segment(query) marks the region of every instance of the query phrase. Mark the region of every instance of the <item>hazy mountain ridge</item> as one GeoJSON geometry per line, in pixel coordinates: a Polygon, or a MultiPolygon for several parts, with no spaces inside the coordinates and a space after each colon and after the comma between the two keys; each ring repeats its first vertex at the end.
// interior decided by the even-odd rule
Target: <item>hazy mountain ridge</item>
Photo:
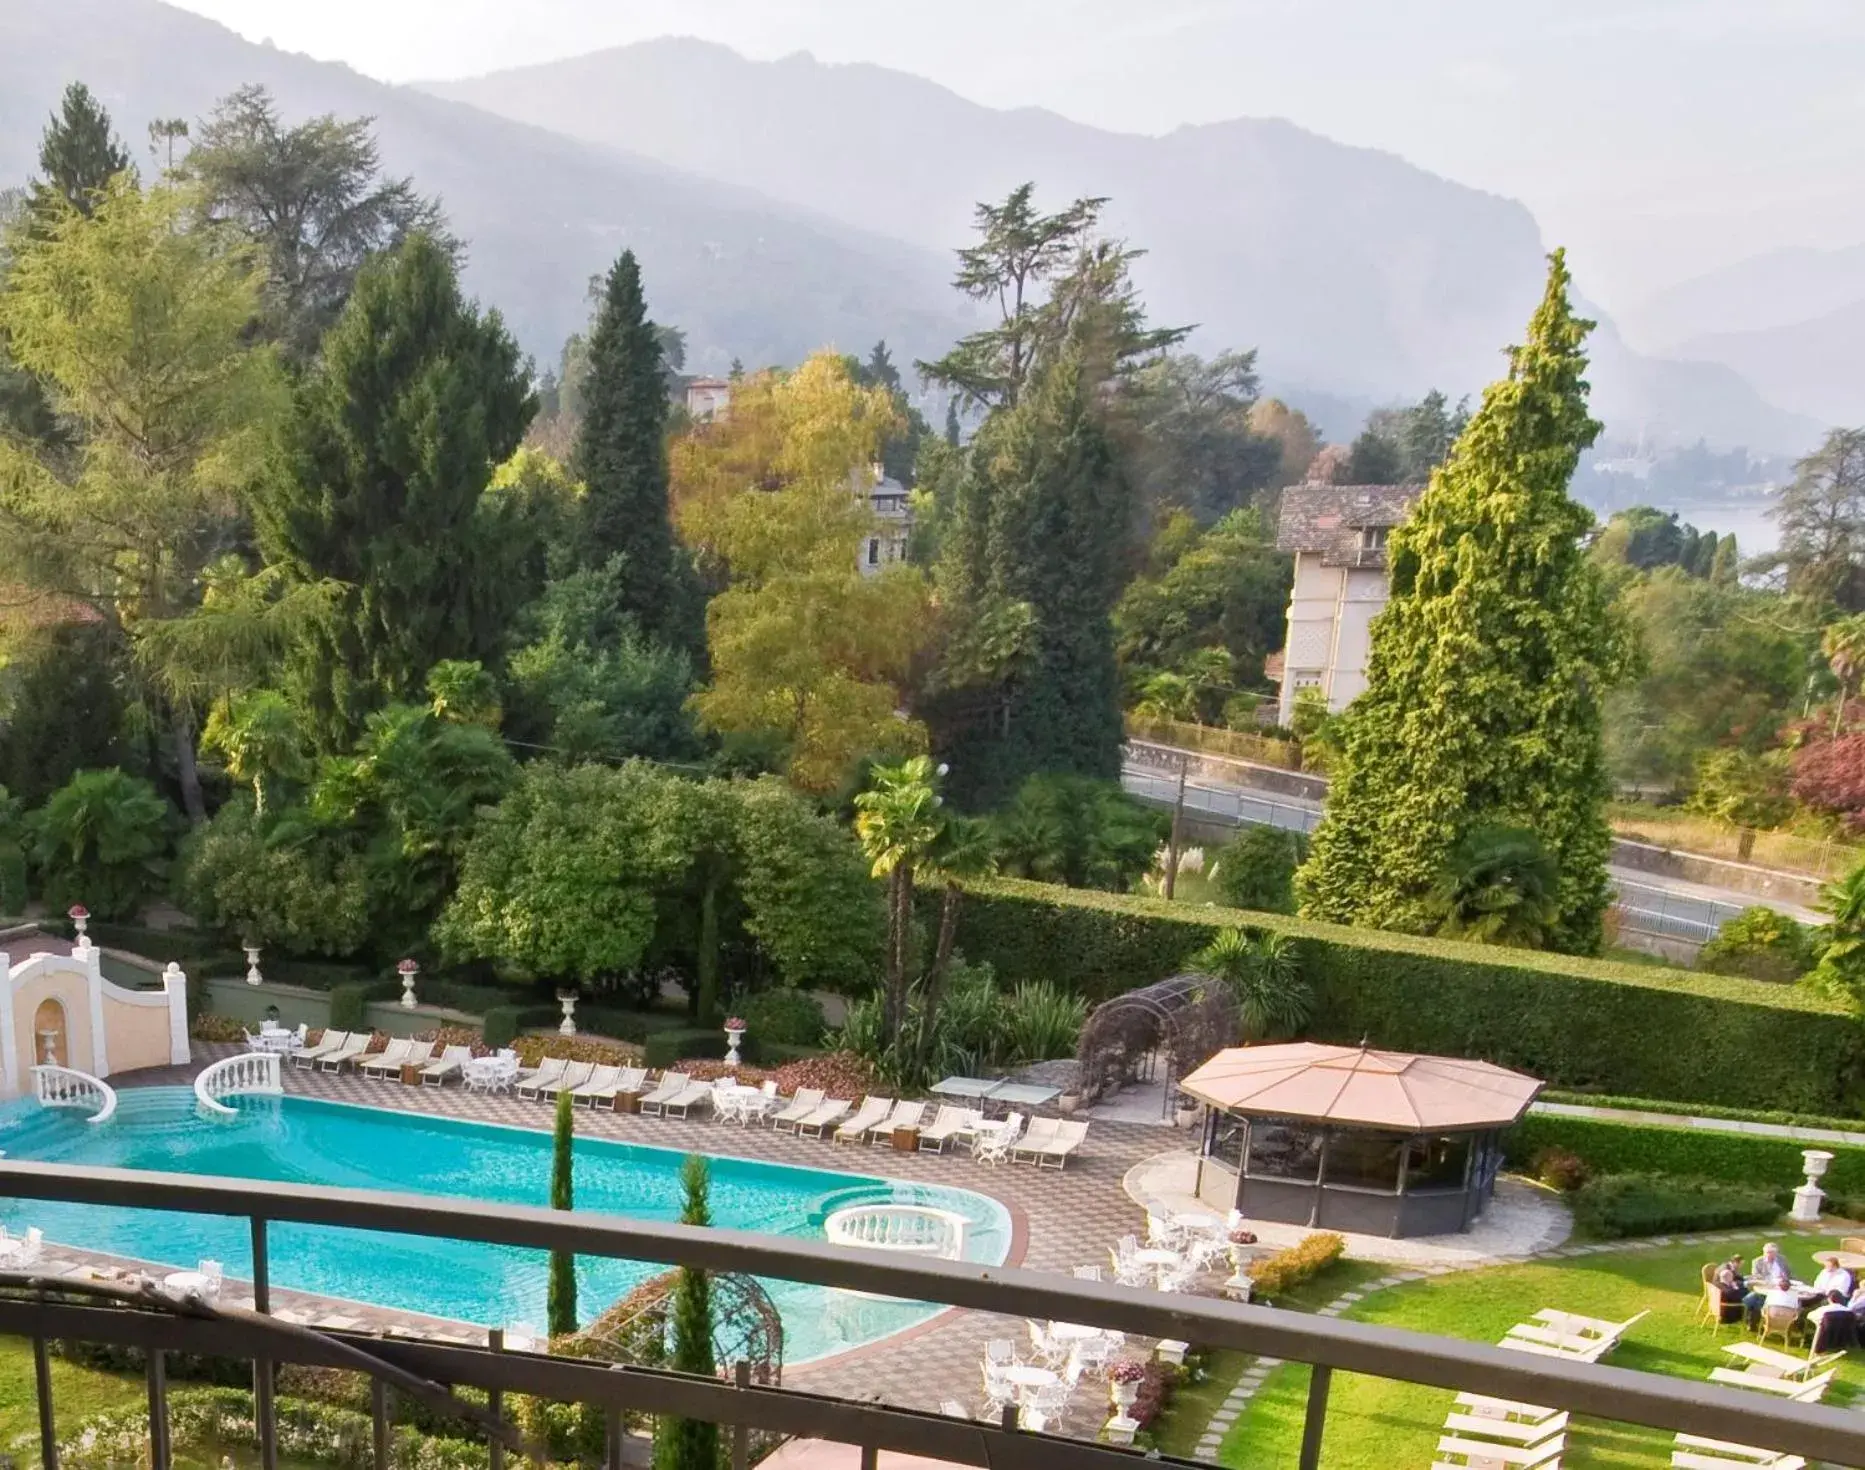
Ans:
{"type": "Polygon", "coordinates": [[[219,96],[248,81],[268,85],[290,120],[321,112],[374,115],[386,168],[441,196],[452,227],[467,243],[466,285],[502,313],[525,346],[549,363],[564,337],[586,321],[585,282],[629,245],[641,256],[653,313],[688,330],[694,366],[722,369],[734,354],[751,363],[794,361],[826,340],[859,352],[883,335],[913,352],[936,352],[969,323],[964,305],[948,290],[948,261],[660,163],[584,143],[414,90],[377,83],[343,66],[248,43],[218,24],[150,0],[11,0],[0,12],[0,181],[23,180],[35,167],[39,133],[65,82],[82,78],[102,97],[129,145],[145,165],[143,126],[156,116],[202,116],[219,96]]]}

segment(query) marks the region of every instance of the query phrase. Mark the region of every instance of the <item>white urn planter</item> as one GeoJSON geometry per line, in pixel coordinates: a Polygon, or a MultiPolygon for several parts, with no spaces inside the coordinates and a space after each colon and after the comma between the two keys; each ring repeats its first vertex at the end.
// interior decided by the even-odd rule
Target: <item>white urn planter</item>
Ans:
{"type": "Polygon", "coordinates": [[[578,995],[574,992],[559,992],[557,998],[562,1009],[562,1017],[558,1029],[561,1036],[574,1036],[577,1030],[574,1015],[578,995]]]}
{"type": "Polygon", "coordinates": [[[402,987],[400,1005],[406,1009],[414,1009],[417,1004],[415,993],[415,985],[419,967],[413,959],[404,959],[397,967],[402,987]]]}
{"type": "Polygon", "coordinates": [[[246,983],[252,986],[260,986],[263,982],[263,977],[259,968],[260,946],[248,944],[243,946],[244,952],[248,962],[248,970],[245,977],[246,983]]]}
{"type": "Polygon", "coordinates": [[[724,1033],[728,1048],[725,1060],[728,1065],[736,1067],[741,1063],[740,1047],[747,1029],[743,1022],[728,1022],[724,1028],[724,1033]]]}
{"type": "Polygon", "coordinates": [[[1813,1222],[1819,1220],[1824,1196],[1816,1181],[1823,1176],[1834,1156],[1831,1152],[1817,1149],[1802,1150],[1806,1182],[1795,1190],[1791,1219],[1800,1222],[1813,1222]]]}
{"type": "Polygon", "coordinates": [[[1120,1412],[1120,1417],[1130,1417],[1130,1411],[1137,1400],[1139,1386],[1137,1382],[1112,1381],[1109,1386],[1111,1400],[1120,1412]]]}
{"type": "Polygon", "coordinates": [[[1239,1270],[1226,1280],[1223,1287],[1225,1295],[1232,1300],[1246,1304],[1251,1301],[1254,1285],[1254,1279],[1239,1270]]]}

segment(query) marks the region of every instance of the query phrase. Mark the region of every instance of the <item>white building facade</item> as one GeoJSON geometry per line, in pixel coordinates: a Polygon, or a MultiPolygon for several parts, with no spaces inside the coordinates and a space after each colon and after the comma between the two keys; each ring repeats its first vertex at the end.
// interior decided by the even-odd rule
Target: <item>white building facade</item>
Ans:
{"type": "Polygon", "coordinates": [[[1386,545],[1391,529],[1402,522],[1424,487],[1420,485],[1336,485],[1304,483],[1283,490],[1277,547],[1294,554],[1295,564],[1279,695],[1278,724],[1290,724],[1297,695],[1305,688],[1319,689],[1332,712],[1342,710],[1365,688],[1371,622],[1388,600],[1386,545]]]}
{"type": "Polygon", "coordinates": [[[887,567],[906,560],[912,521],[908,489],[899,482],[887,477],[878,465],[871,470],[872,482],[866,493],[874,519],[862,544],[859,555],[859,567],[863,576],[876,575],[887,567]]]}

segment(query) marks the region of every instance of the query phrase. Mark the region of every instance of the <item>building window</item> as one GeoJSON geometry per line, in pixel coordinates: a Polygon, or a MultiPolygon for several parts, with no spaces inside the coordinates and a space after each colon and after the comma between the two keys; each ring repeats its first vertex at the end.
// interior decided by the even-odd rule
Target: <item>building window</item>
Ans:
{"type": "Polygon", "coordinates": [[[1322,687],[1322,672],[1318,670],[1296,670],[1292,676],[1292,687],[1297,691],[1305,689],[1322,687]]]}
{"type": "Polygon", "coordinates": [[[1386,548],[1389,536],[1390,528],[1385,526],[1364,527],[1361,532],[1361,548],[1367,551],[1382,551],[1386,548]]]}
{"type": "Polygon", "coordinates": [[[869,538],[867,552],[867,562],[869,566],[875,566],[879,564],[880,543],[878,538],[869,538]]]}

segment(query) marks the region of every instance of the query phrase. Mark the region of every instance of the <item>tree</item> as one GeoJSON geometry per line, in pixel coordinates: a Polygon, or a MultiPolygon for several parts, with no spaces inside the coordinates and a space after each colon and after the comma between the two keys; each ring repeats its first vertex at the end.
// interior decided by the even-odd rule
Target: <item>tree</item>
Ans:
{"type": "Polygon", "coordinates": [[[198,823],[206,814],[194,761],[198,690],[190,667],[168,657],[163,635],[199,613],[210,568],[241,539],[242,520],[267,475],[276,430],[289,405],[273,353],[248,337],[262,277],[247,253],[182,226],[187,201],[168,188],[143,193],[121,172],[92,201],[89,216],[60,198],[47,205],[32,233],[20,239],[0,297],[0,327],[17,362],[43,384],[57,413],[78,427],[83,450],[69,454],[57,445],[0,438],[0,576],[82,606],[123,640],[170,733],[185,810],[198,823]]]}
{"type": "Polygon", "coordinates": [[[1191,353],[1169,353],[1139,367],[1130,378],[1127,411],[1131,418],[1131,469],[1142,508],[1155,523],[1173,508],[1187,509],[1205,526],[1249,504],[1255,493],[1275,482],[1283,451],[1279,440],[1257,433],[1251,425],[1258,389],[1254,352],[1226,351],[1206,361],[1191,353]]]}
{"type": "Polygon", "coordinates": [[[855,797],[855,829],[872,864],[872,876],[888,881],[888,958],[883,1000],[883,1022],[889,1045],[899,1045],[905,1015],[914,914],[915,871],[936,845],[943,825],[937,773],[930,758],[920,755],[898,765],[878,765],[870,772],[870,787],[855,797]]]}
{"type": "Polygon", "coordinates": [[[1249,426],[1254,434],[1273,441],[1278,447],[1279,459],[1270,484],[1278,487],[1301,482],[1321,445],[1320,435],[1303,413],[1290,407],[1278,398],[1260,399],[1250,409],[1249,426]]]}
{"type": "Polygon", "coordinates": [[[249,83],[220,100],[211,116],[197,126],[193,145],[179,175],[198,188],[204,218],[242,233],[268,262],[265,327],[293,362],[306,363],[316,355],[321,337],[337,319],[354,288],[358,272],[371,256],[395,249],[414,234],[424,234],[449,249],[438,204],[417,194],[410,180],[383,178],[370,117],[339,121],[330,113],[287,128],[267,88],[249,83]]]}
{"type": "Polygon", "coordinates": [[[632,251],[624,251],[607,275],[602,301],[589,338],[589,359],[573,472],[586,486],[584,554],[586,565],[602,567],[618,556],[622,563],[622,609],[645,635],[688,653],[697,653],[702,638],[696,592],[685,557],[676,547],[671,523],[665,435],[668,405],[662,349],[654,324],[648,320],[638,264],[632,251]]]}
{"type": "Polygon", "coordinates": [[[174,153],[176,141],[190,138],[190,128],[186,120],[179,117],[153,119],[148,123],[147,132],[151,156],[156,157],[159,151],[163,161],[163,173],[166,178],[174,170],[174,153]]]}
{"type": "Polygon", "coordinates": [[[302,386],[289,451],[290,473],[277,476],[259,503],[255,521],[268,556],[298,582],[335,581],[343,588],[293,661],[294,690],[324,748],[346,745],[371,709],[415,693],[430,667],[448,657],[493,661],[515,609],[539,590],[511,574],[512,561],[525,559],[486,494],[494,468],[517,448],[534,405],[518,350],[495,311],[484,314],[462,300],[449,254],[427,236],[416,236],[394,254],[366,264],[316,367],[302,386]]]}
{"type": "Polygon", "coordinates": [[[692,701],[705,725],[723,735],[780,741],[788,779],[801,789],[824,794],[838,788],[863,756],[904,757],[925,747],[924,727],[900,716],[902,683],[925,634],[928,593],[923,573],[897,563],[870,577],[860,574],[859,550],[874,521],[866,499],[875,449],[894,418],[886,392],[857,386],[840,357],[818,353],[792,374],[749,377],[736,390],[729,419],[687,437],[674,450],[675,507],[682,533],[726,584],[707,609],[711,681],[692,701]]]}
{"type": "MultiPolygon", "coordinates": [[[[574,1211],[574,1104],[570,1092],[566,1089],[558,1092],[554,1119],[550,1200],[551,1209],[574,1211]]],[[[550,1252],[547,1293],[547,1333],[553,1339],[570,1336],[579,1329],[575,1254],[564,1249],[550,1252]]]]}
{"type": "Polygon", "coordinates": [[[1189,963],[1196,970],[1223,980],[1236,1003],[1245,1042],[1296,1034],[1308,1021],[1315,1005],[1312,989],[1303,977],[1294,943],[1287,935],[1272,933],[1254,936],[1239,928],[1222,930],[1204,950],[1193,956],[1189,963]]]}
{"type": "Polygon", "coordinates": [[[1865,612],[1865,429],[1831,429],[1820,447],[1796,463],[1794,479],[1781,490],[1773,515],[1780,529],[1780,544],[1774,563],[1784,570],[1787,591],[1837,603],[1845,612],[1865,612]]]}
{"type": "Polygon", "coordinates": [[[1472,828],[1450,853],[1444,871],[1428,900],[1436,933],[1442,937],[1514,947],[1541,948],[1558,915],[1559,873],[1556,861],[1531,830],[1496,825],[1472,828]]]}
{"type": "Polygon", "coordinates": [[[308,772],[303,729],[296,710],[283,695],[271,689],[233,692],[211,710],[202,735],[202,749],[219,755],[229,776],[252,786],[255,815],[266,816],[269,790],[282,781],[302,780],[308,772]]]}
{"type": "Polygon", "coordinates": [[[1140,805],[1111,781],[1049,773],[1031,776],[1005,808],[991,817],[999,864],[1008,875],[1070,886],[1126,891],[1150,866],[1165,835],[1166,815],[1140,805]]]}
{"type": "Polygon", "coordinates": [[[1865,829],[1865,732],[1854,732],[1836,738],[1817,740],[1799,749],[1793,757],[1792,794],[1796,799],[1815,810],[1840,818],[1854,833],[1865,829]]]}
{"type": "Polygon", "coordinates": [[[114,768],[78,772],[29,818],[32,841],[31,857],[41,897],[55,913],[81,901],[102,920],[133,920],[161,883],[172,810],[149,782],[114,768]]]}
{"type": "Polygon", "coordinates": [[[923,1076],[930,1059],[945,987],[952,970],[965,881],[995,873],[998,862],[994,831],[987,820],[948,813],[938,836],[921,862],[920,871],[941,884],[939,919],[932,960],[921,987],[920,1026],[914,1061],[914,1074],[923,1076]]]}
{"type": "Polygon", "coordinates": [[[1865,675],[1865,614],[1858,614],[1830,624],[1821,633],[1820,652],[1825,658],[1839,687],[1835,702],[1833,734],[1836,738],[1843,728],[1846,707],[1857,688],[1861,675],[1865,675]]]}
{"type": "Polygon", "coordinates": [[[914,485],[921,446],[932,434],[924,415],[908,399],[901,376],[884,339],[875,343],[866,362],[852,365],[851,377],[863,387],[881,389],[888,394],[894,407],[895,425],[883,439],[879,452],[879,463],[884,476],[906,486],[914,485]]]}
{"type": "Polygon", "coordinates": [[[1374,626],[1366,690],[1344,714],[1344,739],[1323,819],[1297,883],[1305,916],[1417,931],[1434,925],[1433,894],[1458,846],[1476,829],[1504,825],[1535,831],[1559,870],[1557,900],[1547,934],[1553,948],[1584,953],[1598,950],[1608,898],[1605,865],[1611,839],[1602,809],[1609,786],[1601,738],[1601,700],[1629,663],[1628,639],[1581,544],[1593,518],[1565,493],[1581,452],[1599,432],[1586,410],[1584,338],[1591,325],[1571,313],[1565,259],[1557,250],[1524,346],[1512,350],[1509,377],[1490,386],[1450,462],[1438,472],[1390,544],[1391,602],[1374,626]]]}
{"type": "MultiPolygon", "coordinates": [[[[717,1371],[713,1345],[713,1317],[709,1276],[702,1268],[679,1267],[671,1320],[671,1350],[666,1366],[676,1372],[711,1380],[717,1371]]],[[[721,1459],[717,1424],[709,1420],[690,1420],[663,1414],[656,1418],[653,1448],[653,1470],[718,1470],[721,1459]]],[[[688,1156],[682,1171],[684,1197],[681,1224],[701,1228],[710,1226],[708,1165],[702,1156],[688,1156]]]]}
{"type": "Polygon", "coordinates": [[[32,185],[30,208],[37,225],[52,226],[66,209],[89,217],[114,178],[133,171],[129,153],[114,132],[107,112],[82,82],[73,82],[65,89],[58,112],[51,117],[43,133],[39,153],[39,165],[43,177],[32,185]]]}
{"type": "Polygon", "coordinates": [[[1307,843],[1303,834],[1265,825],[1245,826],[1220,852],[1213,879],[1228,905],[1262,912],[1293,913],[1295,908],[1293,882],[1295,872],[1306,855],[1307,843]]]}
{"type": "Polygon", "coordinates": [[[1818,908],[1829,916],[1829,922],[1817,931],[1820,956],[1809,980],[1817,988],[1848,1002],[1856,1010],[1865,1009],[1865,864],[1825,887],[1818,908]]]}
{"type": "Polygon", "coordinates": [[[1403,458],[1398,446],[1374,429],[1368,427],[1351,445],[1348,473],[1349,482],[1354,484],[1383,485],[1400,483],[1403,472],[1403,458]]]}

